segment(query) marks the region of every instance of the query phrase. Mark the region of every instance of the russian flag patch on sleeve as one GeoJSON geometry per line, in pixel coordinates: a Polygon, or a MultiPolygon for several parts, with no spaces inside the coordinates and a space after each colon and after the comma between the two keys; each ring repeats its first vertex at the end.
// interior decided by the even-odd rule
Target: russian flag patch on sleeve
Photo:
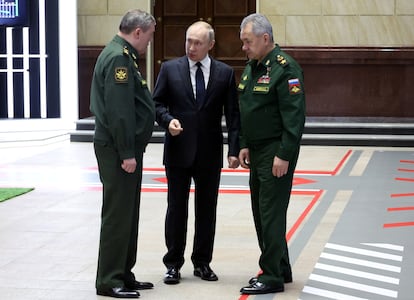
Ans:
{"type": "Polygon", "coordinates": [[[292,79],[288,80],[289,89],[289,93],[293,95],[296,94],[301,93],[302,90],[300,82],[298,78],[294,78],[296,79],[292,79]]]}

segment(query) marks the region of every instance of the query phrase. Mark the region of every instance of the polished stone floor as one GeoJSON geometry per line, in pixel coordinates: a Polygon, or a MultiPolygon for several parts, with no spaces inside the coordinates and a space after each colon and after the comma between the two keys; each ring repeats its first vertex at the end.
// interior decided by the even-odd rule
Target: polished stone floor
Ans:
{"type": "MultiPolygon", "coordinates": [[[[193,230],[193,206],[190,200],[189,226],[186,261],[182,271],[182,282],[178,285],[165,285],[162,280],[165,269],[162,263],[162,257],[165,251],[164,238],[164,219],[166,207],[165,177],[163,172],[161,144],[150,144],[145,155],[138,256],[135,272],[138,280],[154,282],[154,290],[141,291],[141,299],[240,299],[270,300],[276,299],[412,299],[412,280],[414,273],[414,208],[414,148],[336,147],[303,146],[299,160],[288,215],[288,238],[293,271],[293,283],[286,284],[284,293],[246,297],[238,292],[249,278],[259,272],[258,261],[259,253],[251,215],[248,190],[248,173],[240,169],[233,173],[224,167],[220,192],[214,257],[211,266],[220,278],[218,282],[207,282],[193,276],[190,258],[193,230]]],[[[9,300],[106,299],[95,294],[94,286],[100,221],[101,190],[92,143],[74,143],[63,137],[41,143],[0,141],[0,187],[35,187],[33,192],[0,203],[0,299],[9,300]]]]}

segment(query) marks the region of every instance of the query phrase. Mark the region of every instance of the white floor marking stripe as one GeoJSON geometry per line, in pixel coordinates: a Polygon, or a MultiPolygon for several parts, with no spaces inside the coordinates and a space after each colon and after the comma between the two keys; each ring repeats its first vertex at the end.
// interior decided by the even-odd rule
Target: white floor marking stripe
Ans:
{"type": "Polygon", "coordinates": [[[352,247],[335,244],[329,243],[327,243],[325,247],[326,248],[333,249],[341,251],[353,253],[362,255],[374,257],[391,260],[398,261],[402,261],[402,256],[389,254],[381,252],[368,250],[352,247]]]}
{"type": "Polygon", "coordinates": [[[313,274],[312,273],[308,279],[312,280],[325,283],[334,285],[348,288],[362,291],[379,295],[386,296],[394,298],[398,298],[398,291],[397,291],[386,289],[375,287],[369,285],[361,284],[349,281],[341,280],[319,275],[313,274]]]}
{"type": "Polygon", "coordinates": [[[362,243],[362,245],[365,245],[375,247],[386,249],[399,251],[402,252],[404,251],[404,246],[395,245],[391,244],[379,243],[362,243]]]}
{"type": "Polygon", "coordinates": [[[329,291],[317,288],[306,286],[303,288],[303,292],[306,293],[324,297],[340,300],[369,300],[365,298],[356,297],[345,294],[329,291]]]}
{"type": "Polygon", "coordinates": [[[349,275],[362,278],[384,282],[397,285],[399,284],[399,279],[397,278],[386,276],[378,275],[373,273],[358,271],[353,269],[338,267],[320,263],[317,263],[315,266],[316,269],[319,269],[338,273],[343,274],[349,275]]]}
{"type": "Polygon", "coordinates": [[[337,255],[326,253],[322,253],[320,257],[322,258],[343,262],[358,265],[374,268],[388,271],[393,272],[399,273],[401,272],[401,268],[400,267],[384,264],[372,262],[365,260],[350,258],[345,256],[337,255]]]}

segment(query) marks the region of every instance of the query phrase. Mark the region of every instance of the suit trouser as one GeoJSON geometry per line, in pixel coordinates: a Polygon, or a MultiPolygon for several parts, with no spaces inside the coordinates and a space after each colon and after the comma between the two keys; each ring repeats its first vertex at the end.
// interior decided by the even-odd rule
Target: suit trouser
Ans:
{"type": "Polygon", "coordinates": [[[94,146],[99,169],[100,179],[103,185],[103,201],[101,215],[101,225],[99,251],[96,284],[96,289],[105,289],[115,287],[122,287],[127,282],[135,281],[135,277],[131,270],[136,262],[138,230],[140,199],[140,193],[142,177],[142,153],[136,157],[137,163],[137,167],[135,172],[130,174],[124,171],[121,167],[121,163],[118,153],[111,146],[103,146],[95,143],[94,146]]]}
{"type": "Polygon", "coordinates": [[[262,273],[259,277],[259,281],[272,286],[283,286],[284,277],[291,277],[291,269],[286,238],[286,222],[288,205],[289,203],[294,171],[296,165],[298,153],[296,153],[295,158],[289,162],[289,169],[286,175],[279,178],[273,176],[272,171],[273,162],[277,149],[280,144],[279,140],[255,147],[249,147],[250,159],[250,178],[251,200],[253,216],[261,254],[259,261],[262,273]]]}
{"type": "Polygon", "coordinates": [[[208,264],[212,261],[212,256],[216,223],[216,210],[221,167],[209,168],[192,168],[166,167],[166,171],[168,182],[168,205],[165,223],[165,236],[167,251],[163,259],[164,264],[168,267],[173,266],[180,269],[184,263],[184,255],[186,243],[188,212],[188,204],[191,181],[193,177],[195,185],[195,232],[191,259],[194,265],[208,264]]]}

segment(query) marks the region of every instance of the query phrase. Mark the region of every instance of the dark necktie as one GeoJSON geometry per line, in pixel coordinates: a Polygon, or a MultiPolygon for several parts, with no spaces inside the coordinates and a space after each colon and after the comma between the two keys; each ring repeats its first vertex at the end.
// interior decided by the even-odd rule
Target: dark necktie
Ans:
{"type": "Polygon", "coordinates": [[[196,76],[195,75],[196,81],[196,99],[198,104],[200,105],[203,103],[205,95],[205,83],[203,73],[201,67],[202,64],[199,62],[196,63],[197,67],[196,76]]]}

